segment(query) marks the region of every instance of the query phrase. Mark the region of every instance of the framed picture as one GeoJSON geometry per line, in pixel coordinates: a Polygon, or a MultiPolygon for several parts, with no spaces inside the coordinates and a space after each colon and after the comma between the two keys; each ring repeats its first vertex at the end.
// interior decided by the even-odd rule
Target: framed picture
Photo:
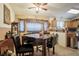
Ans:
{"type": "Polygon", "coordinates": [[[6,5],[2,6],[4,7],[4,23],[9,25],[10,23],[10,11],[7,7],[6,5]]]}

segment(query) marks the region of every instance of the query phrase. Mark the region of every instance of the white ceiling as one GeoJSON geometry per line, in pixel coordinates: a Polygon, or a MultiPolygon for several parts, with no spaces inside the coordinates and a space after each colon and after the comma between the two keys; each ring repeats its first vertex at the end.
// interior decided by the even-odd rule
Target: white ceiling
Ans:
{"type": "MultiPolygon", "coordinates": [[[[67,18],[71,19],[79,16],[79,14],[70,14],[66,12],[72,8],[75,9],[79,9],[79,3],[48,3],[48,7],[47,5],[48,9],[49,10],[45,11],[43,10],[39,11],[38,15],[43,16],[45,16],[49,18],[53,16],[55,16],[57,18],[67,18]]],[[[32,6],[36,7],[31,3],[10,3],[11,6],[14,11],[15,11],[16,15],[21,15],[19,14],[24,15],[28,15],[26,14],[31,15],[37,15],[36,12],[36,10],[34,9],[27,9],[30,7],[34,7],[32,6]]]]}

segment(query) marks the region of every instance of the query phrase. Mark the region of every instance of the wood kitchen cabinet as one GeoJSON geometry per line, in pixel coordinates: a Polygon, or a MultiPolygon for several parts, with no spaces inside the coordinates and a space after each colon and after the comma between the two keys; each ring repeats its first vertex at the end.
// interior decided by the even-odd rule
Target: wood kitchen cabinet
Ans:
{"type": "Polygon", "coordinates": [[[75,21],[68,21],[67,23],[67,27],[70,28],[78,27],[77,26],[77,22],[75,21]]]}

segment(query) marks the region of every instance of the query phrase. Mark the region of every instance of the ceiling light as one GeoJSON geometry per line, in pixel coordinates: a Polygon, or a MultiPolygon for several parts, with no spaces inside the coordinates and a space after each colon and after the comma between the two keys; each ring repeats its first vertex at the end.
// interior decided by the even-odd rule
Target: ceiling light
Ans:
{"type": "Polygon", "coordinates": [[[37,7],[34,9],[36,9],[36,13],[37,13],[42,10],[40,9],[42,8],[37,7]]]}
{"type": "Polygon", "coordinates": [[[36,11],[38,11],[40,9],[36,7],[36,11]]]}
{"type": "Polygon", "coordinates": [[[70,9],[68,12],[68,13],[77,14],[79,13],[79,10],[74,9],[70,9]]]}
{"type": "Polygon", "coordinates": [[[36,6],[36,11],[40,11],[39,10],[41,11],[41,8],[37,7],[36,6]]]}

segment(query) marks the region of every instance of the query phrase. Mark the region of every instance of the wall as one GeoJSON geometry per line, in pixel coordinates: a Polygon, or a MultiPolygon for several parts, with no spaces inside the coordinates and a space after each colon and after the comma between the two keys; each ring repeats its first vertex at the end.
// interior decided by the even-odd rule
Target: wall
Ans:
{"type": "Polygon", "coordinates": [[[5,52],[3,51],[6,51],[8,49],[12,51],[12,52],[16,52],[14,51],[14,47],[13,40],[11,39],[7,39],[1,42],[0,43],[1,54],[5,52]]]}
{"type": "Polygon", "coordinates": [[[10,30],[10,28],[0,28],[0,40],[4,40],[5,36],[4,38],[6,32],[10,30]]]}
{"type": "Polygon", "coordinates": [[[17,19],[19,18],[20,19],[39,19],[44,20],[48,20],[48,18],[44,16],[40,16],[30,15],[26,14],[28,15],[16,15],[17,19]]]}
{"type": "MultiPolygon", "coordinates": [[[[3,40],[4,38],[4,34],[8,31],[10,30],[11,26],[12,25],[4,24],[3,11],[3,3],[0,3],[0,40],[3,40]]],[[[10,10],[11,16],[10,15],[11,19],[11,22],[15,20],[15,14],[13,10],[12,9],[9,4],[5,4],[8,8],[10,10]]]]}

